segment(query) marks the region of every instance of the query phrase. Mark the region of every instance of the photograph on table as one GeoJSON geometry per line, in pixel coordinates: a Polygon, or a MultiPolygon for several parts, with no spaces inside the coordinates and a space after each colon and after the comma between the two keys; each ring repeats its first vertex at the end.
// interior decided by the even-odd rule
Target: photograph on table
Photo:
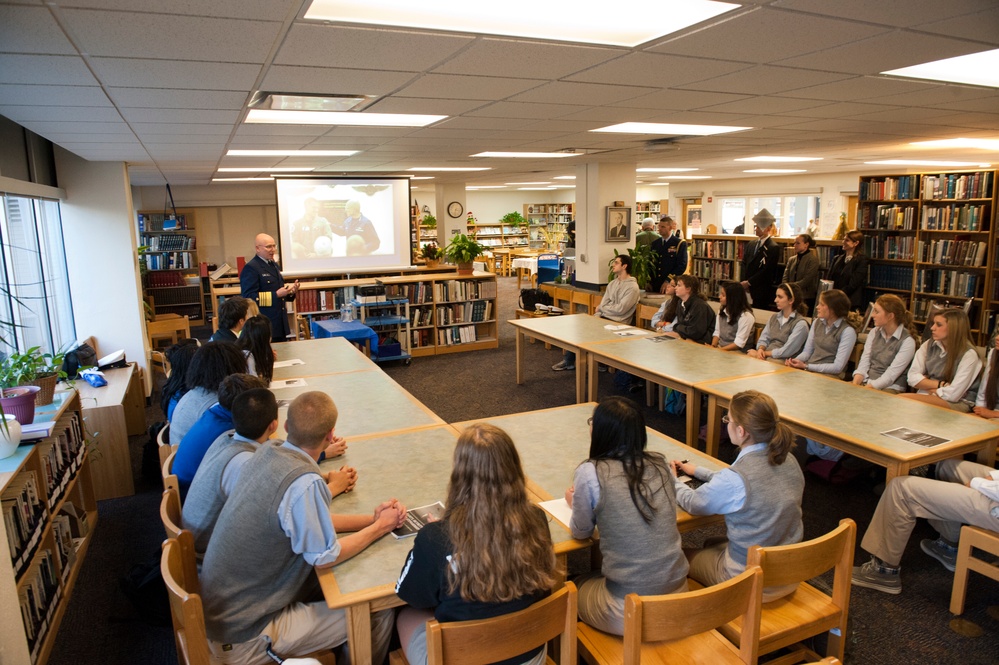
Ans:
{"type": "Polygon", "coordinates": [[[627,207],[616,207],[608,206],[606,211],[605,242],[630,242],[632,237],[631,230],[631,209],[627,207]]]}

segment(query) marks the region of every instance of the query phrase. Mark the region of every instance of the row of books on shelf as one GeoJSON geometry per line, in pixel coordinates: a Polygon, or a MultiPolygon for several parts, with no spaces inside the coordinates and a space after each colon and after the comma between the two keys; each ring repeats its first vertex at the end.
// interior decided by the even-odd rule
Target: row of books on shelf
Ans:
{"type": "Polygon", "coordinates": [[[435,302],[448,302],[479,299],[495,299],[497,293],[495,280],[448,280],[434,283],[435,302]]]}
{"type": "Polygon", "coordinates": [[[925,175],[922,179],[922,199],[929,199],[991,198],[994,174],[991,170],[967,174],[953,174],[925,175]]]}
{"type": "Polygon", "coordinates": [[[916,199],[919,191],[919,176],[915,175],[887,177],[882,180],[861,180],[859,187],[859,197],[861,201],[916,199]]]}
{"type": "Polygon", "coordinates": [[[352,286],[335,289],[322,290],[316,289],[301,289],[296,296],[296,305],[299,312],[338,311],[343,305],[348,303],[355,298],[355,290],[352,286]]]}
{"type": "Polygon", "coordinates": [[[474,342],[478,340],[476,328],[473,324],[472,325],[456,326],[438,329],[437,334],[437,346],[451,346],[461,344],[474,342]]]}
{"type": "Polygon", "coordinates": [[[732,260],[741,260],[745,251],[746,243],[738,243],[733,240],[712,240],[694,239],[694,256],[702,258],[710,258],[732,260]]]}
{"type": "Polygon", "coordinates": [[[920,262],[978,267],[984,266],[987,250],[987,243],[964,240],[955,240],[948,239],[929,242],[919,241],[917,254],[920,262]]]}
{"type": "Polygon", "coordinates": [[[528,206],[528,214],[572,214],[572,204],[536,204],[528,206]]]}
{"type": "Polygon", "coordinates": [[[912,206],[903,206],[882,204],[875,206],[862,206],[856,228],[863,230],[867,229],[880,230],[915,230],[915,214],[916,208],[912,206]]]}
{"type": "Polygon", "coordinates": [[[433,331],[429,329],[424,329],[420,330],[411,330],[410,349],[430,347],[434,345],[434,339],[432,335],[433,331]]]}
{"type": "Polygon", "coordinates": [[[156,307],[172,305],[185,305],[197,302],[200,298],[201,294],[199,286],[184,286],[180,288],[173,288],[162,291],[156,291],[154,294],[156,307]]]}
{"type": "Polygon", "coordinates": [[[963,308],[968,314],[972,304],[966,299],[962,299],[950,301],[935,298],[917,297],[913,299],[910,310],[915,321],[925,322],[930,313],[934,309],[957,308],[963,308]]]}
{"type": "Polygon", "coordinates": [[[976,232],[988,229],[989,217],[988,212],[989,206],[985,204],[973,205],[966,204],[962,205],[952,204],[947,206],[924,206],[921,215],[920,228],[926,230],[939,230],[976,232]]]}
{"type": "MultiPolygon", "coordinates": [[[[735,280],[739,279],[739,264],[732,262],[722,262],[700,261],[695,259],[692,263],[691,269],[691,273],[702,280],[735,280]]],[[[713,291],[704,294],[708,296],[713,295],[713,291]]]]}
{"type": "Polygon", "coordinates": [[[914,236],[899,236],[895,235],[879,236],[868,235],[864,237],[863,251],[869,258],[895,260],[912,260],[916,241],[914,236]]]}
{"type": "Polygon", "coordinates": [[[55,559],[51,550],[46,549],[41,552],[32,565],[25,577],[24,583],[18,588],[18,598],[32,662],[36,661],[44,637],[47,633],[62,592],[59,577],[56,571],[55,559]]]}
{"type": "Polygon", "coordinates": [[[472,322],[483,322],[492,319],[493,301],[483,300],[469,301],[436,308],[437,325],[441,326],[472,322]]]}
{"type": "Polygon", "coordinates": [[[154,214],[152,215],[139,213],[138,216],[138,222],[139,232],[154,231],[158,232],[163,231],[184,230],[188,230],[188,219],[186,215],[182,214],[154,214]]]}
{"type": "Polygon", "coordinates": [[[148,273],[145,278],[147,288],[164,288],[169,287],[184,286],[186,283],[184,275],[179,272],[148,273]]]}
{"type": "Polygon", "coordinates": [[[920,269],[916,271],[914,287],[917,292],[928,293],[967,298],[975,297],[980,276],[976,274],[950,270],[928,269],[920,269]]]}
{"type": "Polygon", "coordinates": [[[58,421],[52,435],[37,444],[44,478],[47,489],[47,503],[49,510],[53,509],[64,493],[68,485],[83,462],[86,452],[86,445],[78,414],[74,412],[58,421]]]}
{"type": "Polygon", "coordinates": [[[486,247],[498,247],[503,246],[504,243],[502,238],[486,238],[481,236],[477,236],[476,241],[480,244],[486,247]]]}
{"type": "Polygon", "coordinates": [[[20,578],[29,564],[31,557],[41,538],[47,512],[47,508],[40,490],[38,478],[33,471],[23,471],[16,474],[0,495],[0,500],[11,559],[16,577],[20,578]]]}
{"type": "Polygon", "coordinates": [[[166,252],[150,253],[148,252],[143,255],[145,259],[147,269],[152,270],[161,270],[190,269],[198,266],[193,254],[189,252],[166,252]]]}
{"type": "Polygon", "coordinates": [[[183,234],[164,233],[155,235],[145,234],[140,234],[140,245],[146,246],[148,251],[196,250],[196,240],[194,236],[183,234]]]}
{"type": "Polygon", "coordinates": [[[426,307],[412,307],[410,311],[410,325],[413,327],[425,327],[433,325],[433,312],[432,308],[426,307]]]}
{"type": "Polygon", "coordinates": [[[913,268],[906,266],[874,265],[869,266],[869,286],[876,289],[877,287],[908,291],[912,288],[913,268]]]}

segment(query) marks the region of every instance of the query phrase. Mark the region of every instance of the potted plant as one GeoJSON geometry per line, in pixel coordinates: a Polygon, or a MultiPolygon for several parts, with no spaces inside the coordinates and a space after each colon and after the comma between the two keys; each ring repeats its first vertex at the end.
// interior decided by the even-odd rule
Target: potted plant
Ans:
{"type": "Polygon", "coordinates": [[[444,254],[448,261],[456,265],[459,273],[471,274],[472,270],[472,264],[475,258],[480,255],[485,251],[485,247],[477,242],[472,238],[464,234],[457,234],[451,241],[444,250],[444,254]]]}
{"type": "MultiPolygon", "coordinates": [[[[10,390],[20,387],[35,386],[39,389],[33,404],[41,406],[51,404],[56,383],[67,376],[63,369],[64,353],[41,353],[40,347],[33,347],[24,353],[11,353],[0,365],[0,387],[4,388],[4,396],[7,397],[10,390]]],[[[22,424],[27,424],[21,419],[22,424]]]]}
{"type": "Polygon", "coordinates": [[[436,229],[437,225],[437,219],[433,214],[429,213],[425,213],[420,221],[420,225],[424,227],[432,229],[436,229]]]}
{"type": "Polygon", "coordinates": [[[19,446],[22,434],[20,425],[13,414],[2,414],[2,408],[0,408],[0,436],[0,459],[4,459],[14,454],[19,446]]]}
{"type": "Polygon", "coordinates": [[[514,211],[503,216],[500,221],[503,224],[519,227],[522,232],[526,232],[528,225],[528,221],[520,212],[514,211]]]}
{"type": "MultiPolygon", "coordinates": [[[[652,280],[654,275],[657,263],[658,253],[651,249],[651,246],[639,244],[636,247],[628,249],[628,253],[631,258],[631,265],[629,271],[629,275],[635,278],[638,284],[639,288],[644,290],[652,280]]],[[[608,280],[613,279],[613,272],[610,272],[608,280]]],[[[612,266],[614,258],[612,258],[607,265],[612,266]]],[[[615,252],[615,258],[619,253],[615,252]]]]}
{"type": "Polygon", "coordinates": [[[436,242],[431,242],[424,245],[421,250],[420,255],[425,261],[428,268],[436,268],[443,257],[444,251],[438,246],[436,242]]]}

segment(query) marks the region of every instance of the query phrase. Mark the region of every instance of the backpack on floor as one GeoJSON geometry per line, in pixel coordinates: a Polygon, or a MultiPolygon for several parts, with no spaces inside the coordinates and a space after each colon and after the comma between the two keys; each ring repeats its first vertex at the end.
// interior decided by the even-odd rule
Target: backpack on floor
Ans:
{"type": "Polygon", "coordinates": [[[682,392],[667,388],[664,404],[664,410],[671,415],[681,415],[685,413],[686,407],[686,395],[682,392]]]}
{"type": "Polygon", "coordinates": [[[520,304],[521,309],[531,312],[535,311],[537,304],[549,305],[553,305],[553,299],[550,294],[540,289],[530,289],[521,289],[520,304]]]}

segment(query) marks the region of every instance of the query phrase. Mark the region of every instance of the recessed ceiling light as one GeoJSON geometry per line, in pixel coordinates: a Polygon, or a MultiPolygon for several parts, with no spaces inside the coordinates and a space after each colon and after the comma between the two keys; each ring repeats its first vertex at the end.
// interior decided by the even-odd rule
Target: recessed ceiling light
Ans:
{"type": "Polygon", "coordinates": [[[435,179],[434,176],[409,176],[411,180],[428,180],[435,179]]]}
{"type": "Polygon", "coordinates": [[[891,160],[869,161],[863,163],[871,165],[890,165],[913,166],[952,167],[968,167],[989,168],[991,164],[983,164],[972,162],[952,161],[930,160],[895,159],[891,160]]]}
{"type": "Polygon", "coordinates": [[[531,182],[509,182],[504,184],[511,186],[526,186],[545,185],[549,185],[552,183],[549,181],[533,181],[531,182]]]}
{"type": "Polygon", "coordinates": [[[636,169],[636,172],[643,173],[663,173],[667,172],[671,173],[678,172],[687,172],[700,170],[697,168],[682,168],[678,167],[674,168],[673,167],[667,168],[653,168],[640,168],[636,169]]]}
{"type": "Polygon", "coordinates": [[[557,188],[553,187],[519,187],[517,191],[544,191],[553,190],[557,188]]]}
{"type": "Polygon", "coordinates": [[[668,176],[659,176],[660,179],[687,180],[694,180],[711,179],[713,176],[701,175],[696,176],[686,175],[672,175],[668,176]]]}
{"type": "Polygon", "coordinates": [[[350,156],[360,151],[354,150],[244,150],[235,149],[227,151],[227,156],[287,156],[320,157],[350,156]]]}
{"type": "Polygon", "coordinates": [[[257,91],[247,106],[251,109],[264,109],[268,110],[341,112],[362,110],[379,98],[374,95],[322,94],[282,93],[277,92],[257,91]]]}
{"type": "Polygon", "coordinates": [[[560,152],[506,152],[488,151],[475,154],[469,156],[475,157],[510,158],[535,158],[539,159],[546,158],[560,158],[578,156],[578,153],[560,152]]]}
{"type": "Polygon", "coordinates": [[[668,135],[692,135],[703,136],[742,131],[752,129],[752,127],[738,127],[706,125],[659,123],[627,122],[591,130],[591,132],[599,132],[668,135]]]}
{"type": "Polygon", "coordinates": [[[504,185],[470,185],[466,186],[466,190],[472,190],[495,189],[504,189],[507,187],[504,185]]]}
{"type": "Polygon", "coordinates": [[[653,182],[649,183],[640,183],[646,186],[654,187],[657,186],[667,186],[671,184],[668,182],[653,182]]]}
{"type": "Polygon", "coordinates": [[[575,189],[576,186],[574,184],[572,185],[553,185],[552,188],[555,189],[575,189]]]}
{"type": "Polygon", "coordinates": [[[575,180],[576,176],[572,175],[574,176],[557,176],[552,179],[556,180],[575,180]]]}
{"type": "Polygon", "coordinates": [[[745,173],[774,173],[778,174],[795,173],[804,173],[808,171],[801,169],[765,169],[752,169],[742,171],[745,173]]]}
{"type": "Polygon", "coordinates": [[[266,166],[262,167],[222,167],[217,169],[218,172],[226,173],[253,172],[310,172],[314,170],[314,167],[271,167],[266,166]]]}
{"type": "Polygon", "coordinates": [[[758,162],[781,163],[806,162],[813,161],[820,161],[824,158],[812,157],[773,156],[755,156],[757,157],[738,158],[733,160],[739,162],[758,162]]]}
{"type": "Polygon", "coordinates": [[[275,179],[272,177],[236,177],[232,178],[213,178],[210,182],[226,182],[249,181],[271,181],[275,179]]]}
{"type": "Polygon", "coordinates": [[[316,125],[407,127],[422,127],[449,117],[444,115],[337,112],[251,109],[248,114],[245,123],[316,125]]]}
{"type": "Polygon", "coordinates": [[[492,169],[489,167],[413,167],[406,170],[417,172],[470,172],[490,170],[492,169]]]}
{"type": "Polygon", "coordinates": [[[980,149],[992,151],[999,151],[999,139],[983,139],[961,138],[955,138],[953,139],[946,139],[914,142],[910,142],[909,145],[923,148],[961,148],[980,149]]]}
{"type": "Polygon", "coordinates": [[[614,4],[613,11],[580,11],[580,6],[566,2],[537,2],[533,0],[506,0],[500,13],[492,3],[469,2],[462,0],[382,0],[375,2],[364,0],[314,0],[305,15],[307,19],[452,31],[633,47],[704,21],[734,9],[740,5],[708,0],[685,0],[681,2],[650,2],[646,0],[620,0],[614,4]]]}
{"type": "Polygon", "coordinates": [[[936,61],[908,67],[882,72],[883,75],[906,77],[992,87],[999,87],[999,49],[995,49],[936,61]]]}

